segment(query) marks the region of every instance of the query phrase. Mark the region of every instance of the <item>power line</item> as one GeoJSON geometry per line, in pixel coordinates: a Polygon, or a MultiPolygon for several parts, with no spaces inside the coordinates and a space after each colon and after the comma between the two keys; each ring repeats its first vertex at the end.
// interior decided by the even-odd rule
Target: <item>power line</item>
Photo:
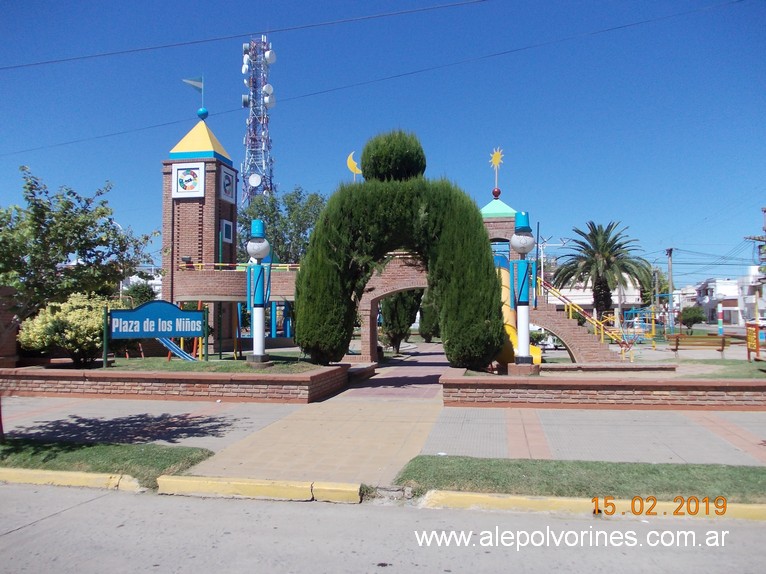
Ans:
{"type": "MultiPolygon", "coordinates": [[[[355,88],[402,78],[522,52],[588,37],[600,35],[629,28],[651,24],[706,11],[728,7],[746,0],[730,0],[725,2],[649,19],[642,20],[523,46],[439,65],[427,67],[364,81],[344,85],[281,99],[282,103],[355,88]]],[[[112,137],[188,122],[188,118],[168,122],[63,142],[22,150],[0,153],[0,157],[4,157],[112,137]]],[[[190,45],[236,38],[249,37],[249,34],[232,36],[151,47],[50,61],[4,67],[0,67],[0,71],[16,68],[58,63],[86,59],[190,45]]],[[[406,14],[483,2],[488,0],[468,0],[463,2],[391,13],[359,17],[322,23],[310,24],[274,30],[272,32],[296,30],[406,14]]],[[[209,114],[212,117],[241,111],[241,107],[209,114]]]]}
{"type": "Polygon", "coordinates": [[[92,54],[5,66],[0,67],[0,71],[2,71],[65,63],[93,59],[138,53],[203,44],[263,35],[273,35],[274,33],[296,31],[384,18],[407,15],[486,2],[488,0],[465,0],[459,2],[392,12],[319,22],[274,29],[265,31],[225,36],[167,44],[92,54]]]}

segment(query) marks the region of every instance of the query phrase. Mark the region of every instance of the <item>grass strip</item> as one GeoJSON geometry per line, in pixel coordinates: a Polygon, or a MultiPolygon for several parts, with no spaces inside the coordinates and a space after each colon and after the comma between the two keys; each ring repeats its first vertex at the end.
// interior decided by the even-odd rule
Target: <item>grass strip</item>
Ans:
{"type": "Polygon", "coordinates": [[[129,359],[121,358],[116,358],[112,369],[124,371],[192,372],[212,372],[264,374],[294,374],[314,370],[319,367],[297,357],[269,355],[274,364],[271,368],[261,371],[256,370],[244,360],[235,360],[231,359],[202,361],[185,361],[178,359],[168,360],[164,357],[133,358],[129,359]]]}
{"type": "Polygon", "coordinates": [[[766,503],[766,467],[695,464],[659,464],[517,459],[490,459],[454,456],[439,456],[421,455],[411,460],[396,478],[395,484],[412,487],[415,495],[421,495],[432,489],[539,496],[580,497],[610,496],[629,499],[635,496],[653,496],[660,500],[672,501],[676,496],[724,497],[730,502],[753,503],[766,503]]]}
{"type": "Polygon", "coordinates": [[[714,372],[696,374],[693,378],[700,378],[705,379],[709,378],[722,379],[762,379],[766,378],[766,365],[758,362],[747,362],[746,360],[726,359],[691,359],[685,360],[675,361],[681,364],[697,364],[718,367],[714,372]]]}
{"type": "Polygon", "coordinates": [[[17,439],[10,438],[0,445],[0,467],[68,471],[91,472],[131,475],[137,479],[143,488],[157,489],[157,477],[164,474],[174,474],[182,472],[213,455],[212,451],[203,448],[146,444],[85,444],[17,439]]]}

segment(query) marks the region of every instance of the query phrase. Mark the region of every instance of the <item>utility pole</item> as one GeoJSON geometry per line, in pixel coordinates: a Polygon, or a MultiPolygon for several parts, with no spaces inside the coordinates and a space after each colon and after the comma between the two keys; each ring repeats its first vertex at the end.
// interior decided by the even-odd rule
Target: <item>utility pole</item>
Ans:
{"type": "Polygon", "coordinates": [[[672,269],[672,260],[673,248],[666,249],[666,254],[668,258],[668,268],[669,300],[669,306],[668,310],[670,333],[673,334],[675,321],[674,312],[674,289],[672,269]]]}

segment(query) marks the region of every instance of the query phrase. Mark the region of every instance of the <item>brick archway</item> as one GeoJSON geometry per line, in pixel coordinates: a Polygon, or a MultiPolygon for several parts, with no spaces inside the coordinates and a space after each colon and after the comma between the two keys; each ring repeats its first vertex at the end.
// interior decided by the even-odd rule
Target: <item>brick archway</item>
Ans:
{"type": "MultiPolygon", "coordinates": [[[[427,274],[421,259],[410,253],[395,253],[383,270],[373,275],[365,287],[358,309],[361,320],[361,349],[359,355],[346,355],[345,360],[357,362],[374,362],[378,361],[377,314],[380,300],[388,295],[409,290],[427,287],[427,274]]],[[[574,320],[569,318],[550,303],[540,301],[536,308],[531,309],[530,320],[560,339],[564,345],[573,363],[613,362],[619,360],[619,356],[602,343],[574,320]]]]}
{"type": "Polygon", "coordinates": [[[373,274],[366,286],[358,307],[358,312],[361,318],[361,355],[346,356],[347,360],[366,362],[377,362],[378,358],[377,347],[377,314],[379,301],[386,296],[399,292],[427,287],[427,276],[425,268],[421,260],[409,253],[396,253],[381,272],[373,274]]]}

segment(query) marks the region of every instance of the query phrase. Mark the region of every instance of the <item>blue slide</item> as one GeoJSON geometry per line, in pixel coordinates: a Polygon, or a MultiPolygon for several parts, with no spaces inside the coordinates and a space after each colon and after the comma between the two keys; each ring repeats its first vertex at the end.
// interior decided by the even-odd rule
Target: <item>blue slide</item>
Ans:
{"type": "Polygon", "coordinates": [[[180,347],[171,340],[167,338],[157,338],[158,341],[171,352],[180,358],[186,361],[196,361],[196,359],[191,355],[182,350],[180,347]]]}

